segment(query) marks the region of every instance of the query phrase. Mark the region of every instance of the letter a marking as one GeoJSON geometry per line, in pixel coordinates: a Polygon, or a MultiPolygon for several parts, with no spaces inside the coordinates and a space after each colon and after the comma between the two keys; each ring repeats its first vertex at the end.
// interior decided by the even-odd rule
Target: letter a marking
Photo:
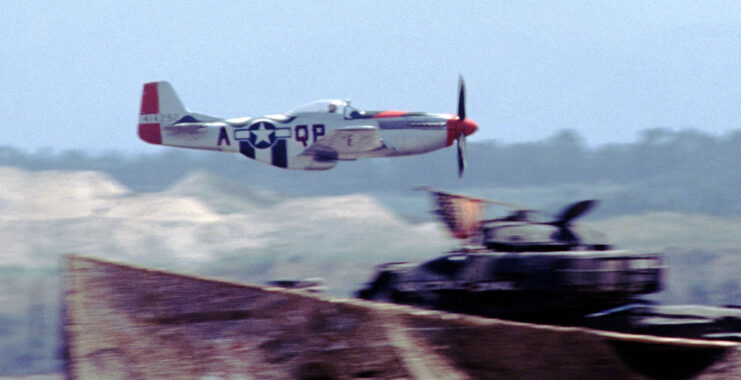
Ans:
{"type": "Polygon", "coordinates": [[[220,146],[222,145],[222,141],[225,141],[227,146],[230,146],[230,141],[227,134],[225,127],[221,127],[220,130],[219,134],[218,141],[217,145],[220,146]]]}

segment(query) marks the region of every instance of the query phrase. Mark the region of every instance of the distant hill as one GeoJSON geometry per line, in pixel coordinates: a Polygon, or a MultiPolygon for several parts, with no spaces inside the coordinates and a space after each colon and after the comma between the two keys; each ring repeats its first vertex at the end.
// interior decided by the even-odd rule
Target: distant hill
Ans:
{"type": "MultiPolygon", "coordinates": [[[[305,256],[332,265],[346,261],[364,261],[372,264],[380,260],[430,256],[455,244],[436,223],[412,224],[398,217],[369,196],[358,194],[328,197],[283,197],[205,172],[195,172],[161,192],[138,192],[128,189],[103,173],[90,171],[30,171],[0,166],[0,218],[6,225],[0,232],[0,239],[5,242],[3,264],[31,268],[56,266],[59,255],[71,252],[183,270],[195,270],[223,260],[240,260],[239,270],[250,272],[250,262],[279,267],[283,261],[303,262],[305,256]]],[[[260,274],[262,280],[277,275],[261,267],[251,272],[260,274]]],[[[313,275],[330,273],[306,273],[313,275]]]]}
{"type": "Polygon", "coordinates": [[[364,193],[379,194],[379,199],[408,198],[412,186],[425,185],[459,191],[487,193],[511,202],[519,201],[518,191],[524,189],[540,189],[535,197],[523,197],[524,201],[540,203],[533,206],[554,206],[577,197],[597,197],[605,201],[600,215],[604,217],[659,211],[695,213],[728,217],[741,217],[741,198],[737,194],[741,184],[741,171],[736,168],[741,160],[741,129],[723,136],[712,136],[690,129],[676,131],[658,128],[644,131],[635,143],[587,147],[577,132],[566,130],[541,141],[505,145],[492,141],[469,143],[469,167],[463,179],[457,178],[454,148],[423,155],[388,159],[371,159],[340,163],[335,169],[324,172],[304,172],[278,169],[249,160],[237,154],[191,151],[163,147],[159,154],[133,156],[115,152],[99,155],[91,155],[78,151],[24,153],[11,147],[0,147],[0,166],[18,167],[27,170],[92,170],[106,173],[134,192],[160,192],[188,178],[193,172],[214,174],[229,182],[210,185],[228,191],[239,193],[239,184],[246,184],[255,192],[266,190],[279,196],[298,197],[364,193]]]}

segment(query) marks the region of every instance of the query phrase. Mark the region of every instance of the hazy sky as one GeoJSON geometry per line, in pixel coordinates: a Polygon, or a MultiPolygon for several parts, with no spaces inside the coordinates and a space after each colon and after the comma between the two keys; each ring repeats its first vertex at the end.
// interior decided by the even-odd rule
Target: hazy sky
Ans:
{"type": "Polygon", "coordinates": [[[3,133],[0,143],[34,151],[46,148],[153,152],[171,149],[147,145],[135,136],[142,83],[155,80],[170,80],[188,109],[213,116],[230,117],[278,113],[319,98],[351,98],[358,108],[391,109],[454,113],[456,106],[456,84],[458,73],[464,74],[468,87],[468,115],[479,122],[480,130],[471,140],[495,139],[502,142],[541,140],[566,127],[578,131],[590,145],[636,140],[639,130],[656,127],[695,128],[717,134],[741,127],[741,3],[734,1],[674,2],[618,1],[614,2],[436,1],[375,2],[269,1],[208,3],[201,1],[153,2],[149,1],[47,2],[0,1],[0,111],[3,133]]]}

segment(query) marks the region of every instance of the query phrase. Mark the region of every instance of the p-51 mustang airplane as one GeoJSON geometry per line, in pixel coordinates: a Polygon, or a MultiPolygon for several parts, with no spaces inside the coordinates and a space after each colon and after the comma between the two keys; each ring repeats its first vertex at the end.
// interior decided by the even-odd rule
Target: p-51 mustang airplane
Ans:
{"type": "Polygon", "coordinates": [[[184,107],[168,82],[153,82],[144,84],[138,130],[139,137],[148,143],[187,148],[243,153],[247,157],[278,167],[301,170],[324,170],[333,168],[339,160],[350,160],[373,157],[387,157],[420,154],[447,147],[457,140],[459,176],[462,176],[465,166],[465,137],[475,132],[479,126],[465,115],[465,85],[460,77],[458,115],[395,111],[362,111],[350,106],[349,101],[321,100],[296,108],[284,114],[230,119],[223,119],[189,112],[184,107]]]}

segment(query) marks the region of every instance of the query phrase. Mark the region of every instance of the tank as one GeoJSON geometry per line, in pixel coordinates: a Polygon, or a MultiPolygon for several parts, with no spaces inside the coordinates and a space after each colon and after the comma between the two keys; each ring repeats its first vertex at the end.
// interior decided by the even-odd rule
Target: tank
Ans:
{"type": "Polygon", "coordinates": [[[465,244],[462,248],[422,263],[390,263],[379,265],[371,279],[355,296],[365,299],[405,304],[426,308],[543,324],[578,326],[613,332],[671,337],[676,344],[663,344],[658,340],[615,338],[606,338],[616,354],[638,373],[653,378],[691,378],[722,358],[741,341],[741,307],[736,305],[720,307],[697,305],[657,305],[643,297],[660,290],[665,269],[662,256],[656,253],[638,253],[614,248],[601,233],[573,222],[598,205],[596,200],[580,201],[567,206],[553,218],[544,218],[542,213],[528,208],[427,189],[435,196],[437,207],[435,211],[453,235],[465,244]],[[482,209],[489,204],[505,205],[513,210],[501,218],[481,220],[482,209]]]}
{"type": "Polygon", "coordinates": [[[475,210],[493,202],[449,193],[433,192],[437,200],[437,213],[455,236],[465,241],[465,247],[422,263],[389,263],[378,266],[370,282],[355,294],[359,298],[406,304],[435,309],[526,321],[563,324],[580,324],[584,315],[637,302],[644,295],[660,291],[663,269],[662,256],[654,253],[638,253],[617,249],[605,242],[602,234],[573,224],[574,220],[596,207],[596,200],[581,201],[570,205],[549,221],[537,220],[537,211],[519,207],[504,217],[493,219],[472,221],[466,210],[476,218],[481,212],[475,210]]]}
{"type": "Polygon", "coordinates": [[[534,252],[500,252],[489,250],[460,250],[423,263],[392,263],[380,265],[371,281],[355,295],[361,298],[407,304],[436,309],[521,320],[567,324],[587,314],[635,302],[639,296],[660,290],[662,267],[661,256],[654,254],[637,254],[621,250],[601,250],[534,252]]]}

